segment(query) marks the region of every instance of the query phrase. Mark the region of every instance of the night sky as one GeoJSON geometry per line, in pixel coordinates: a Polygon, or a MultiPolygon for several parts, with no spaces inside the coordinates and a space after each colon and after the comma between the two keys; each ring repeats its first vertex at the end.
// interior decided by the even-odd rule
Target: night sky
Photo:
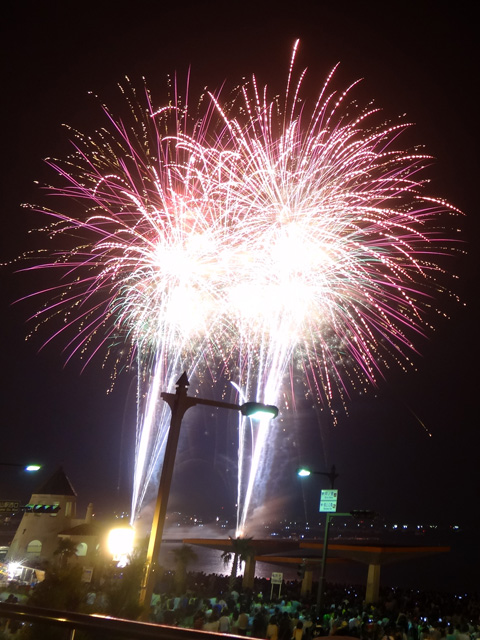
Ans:
{"type": "MultiPolygon", "coordinates": [[[[157,99],[166,96],[166,76],[176,71],[184,78],[191,64],[192,89],[217,88],[226,80],[232,84],[252,74],[282,91],[294,40],[301,39],[298,67],[309,66],[309,82],[318,89],[333,66],[340,61],[339,86],[364,77],[359,93],[383,108],[387,119],[404,113],[415,125],[406,139],[423,144],[436,159],[428,174],[431,179],[430,193],[445,198],[467,214],[461,223],[468,256],[453,258],[448,267],[460,276],[456,289],[463,303],[447,305],[450,320],[439,319],[430,338],[417,341],[416,370],[405,375],[393,366],[385,381],[365,396],[352,397],[347,414],[339,406],[337,427],[311,410],[297,415],[283,444],[284,463],[272,485],[271,515],[284,504],[298,518],[315,514],[321,481],[300,484],[295,477],[296,466],[306,462],[320,471],[337,465],[341,509],[371,508],[389,519],[457,524],[470,530],[480,523],[480,439],[477,414],[478,378],[478,119],[479,67],[477,23],[473,8],[452,9],[449,2],[401,2],[387,12],[388,3],[293,2],[283,9],[279,3],[143,2],[133,3],[9,2],[3,16],[2,224],[0,261],[8,262],[47,239],[27,233],[45,221],[21,208],[23,202],[42,203],[44,197],[33,181],[48,182],[51,174],[41,159],[47,156],[65,156],[69,149],[64,122],[92,133],[103,121],[99,106],[87,93],[96,92],[113,110],[119,95],[115,87],[127,74],[134,84],[145,76],[157,99]]],[[[38,351],[49,333],[24,341],[35,302],[11,304],[41,286],[47,286],[54,274],[19,274],[9,265],[1,270],[2,373],[0,414],[2,429],[0,462],[40,461],[49,475],[61,463],[79,495],[80,509],[92,500],[101,514],[128,506],[135,418],[133,375],[120,376],[112,393],[106,394],[110,375],[95,362],[81,374],[81,364],[75,359],[66,366],[61,339],[38,351]]],[[[233,429],[200,413],[186,423],[171,503],[180,510],[215,514],[220,506],[232,511],[234,478],[227,458],[233,429]]],[[[8,467],[0,469],[1,499],[27,499],[37,482],[8,467]]]]}

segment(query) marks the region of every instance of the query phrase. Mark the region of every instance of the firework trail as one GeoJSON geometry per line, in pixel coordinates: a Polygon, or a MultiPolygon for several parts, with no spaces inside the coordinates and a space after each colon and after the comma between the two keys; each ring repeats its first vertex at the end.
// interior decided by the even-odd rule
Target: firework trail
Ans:
{"type": "MultiPolygon", "coordinates": [[[[47,342],[62,334],[66,336],[68,359],[77,353],[88,363],[97,354],[122,352],[125,344],[131,347],[127,360],[128,365],[136,367],[138,383],[137,397],[138,411],[132,514],[137,515],[165,447],[169,422],[168,409],[160,400],[160,391],[172,387],[183,370],[191,377],[197,370],[200,377],[208,369],[213,375],[217,354],[210,351],[228,346],[232,331],[225,319],[225,289],[233,276],[228,258],[228,226],[224,218],[214,218],[212,208],[212,183],[203,165],[214,152],[199,145],[206,134],[199,118],[190,118],[187,105],[176,104],[154,111],[148,91],[141,104],[132,88],[127,95],[129,125],[113,117],[104,106],[109,125],[92,137],[73,131],[75,152],[66,162],[48,161],[61,178],[63,186],[49,188],[50,195],[68,197],[68,210],[80,203],[80,215],[76,217],[49,209],[40,210],[55,220],[46,231],[58,242],[58,236],[73,240],[73,248],[55,251],[52,261],[42,262],[33,269],[53,268],[62,273],[57,286],[38,293],[47,295],[48,303],[34,316],[38,322],[60,320],[59,328],[47,342]]],[[[207,107],[201,118],[208,122],[212,111],[207,107]]]]}
{"type": "MultiPolygon", "coordinates": [[[[81,352],[88,361],[97,351],[109,351],[126,342],[132,346],[130,361],[137,360],[139,410],[133,514],[137,514],[162,454],[169,420],[158,398],[161,390],[171,388],[183,369],[200,380],[217,381],[222,375],[230,378],[241,397],[295,410],[295,393],[306,393],[331,408],[335,395],[345,402],[351,390],[373,385],[393,361],[406,368],[415,349],[414,337],[427,333],[442,272],[440,256],[451,253],[453,244],[445,233],[444,215],[459,213],[444,201],[427,196],[423,170],[432,160],[425,154],[398,149],[397,139],[409,125],[385,123],[376,108],[358,106],[351,97],[357,83],[339,93],[333,89],[333,71],[312,104],[302,96],[305,71],[294,81],[295,46],[284,98],[273,97],[253,79],[226,101],[217,93],[202,97],[200,112],[177,98],[163,109],[154,109],[148,90],[142,102],[130,98],[130,126],[105,109],[109,125],[90,138],[76,132],[75,153],[67,164],[51,163],[67,184],[49,191],[72,199],[83,209],[79,217],[41,210],[55,218],[50,233],[84,238],[39,267],[61,269],[62,281],[47,294],[59,294],[37,315],[41,318],[59,314],[65,321],[58,333],[67,333],[69,353],[81,352]]],[[[275,448],[275,433],[266,422],[255,426],[244,420],[240,425],[238,532],[246,530],[248,510],[262,502],[275,448]]]]}
{"type": "MultiPolygon", "coordinates": [[[[393,360],[405,368],[415,347],[413,339],[427,330],[435,298],[441,289],[436,277],[443,272],[438,257],[452,252],[452,243],[445,235],[443,214],[460,213],[444,201],[426,196],[422,170],[432,161],[428,155],[396,148],[397,138],[410,124],[378,122],[379,109],[358,106],[349,98],[357,83],[340,93],[330,88],[334,71],[311,106],[301,95],[305,72],[293,83],[295,46],[284,101],[268,97],[267,87],[259,88],[255,79],[242,87],[237,107],[226,112],[218,102],[216,106],[231,134],[235,152],[225,156],[217,199],[235,222],[235,235],[243,238],[243,248],[238,258],[236,283],[230,289],[229,308],[238,331],[240,386],[265,403],[280,403],[282,390],[299,390],[298,378],[307,381],[311,397],[330,406],[335,393],[346,399],[351,388],[363,389],[375,383],[393,360]]],[[[277,431],[264,422],[251,437],[246,482],[239,471],[239,531],[244,531],[250,506],[261,505],[276,445],[277,431]]]]}

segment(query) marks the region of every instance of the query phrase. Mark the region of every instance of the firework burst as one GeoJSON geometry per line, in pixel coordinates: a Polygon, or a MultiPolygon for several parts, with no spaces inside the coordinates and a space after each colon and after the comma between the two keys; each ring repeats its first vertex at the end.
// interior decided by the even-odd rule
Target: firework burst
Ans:
{"type": "MultiPolygon", "coordinates": [[[[132,347],[129,361],[137,360],[139,409],[133,513],[137,514],[164,448],[168,418],[158,396],[161,390],[171,387],[181,371],[215,382],[225,371],[243,397],[294,408],[299,378],[316,400],[330,406],[336,393],[345,401],[352,388],[373,385],[393,360],[405,367],[415,349],[415,335],[427,333],[442,270],[438,256],[453,251],[445,230],[444,215],[459,213],[444,201],[428,196],[422,172],[431,159],[423,153],[402,150],[396,141],[409,124],[383,122],[377,108],[358,106],[352,98],[356,83],[340,93],[333,89],[333,71],[312,104],[301,95],[305,72],[294,82],[295,46],[284,99],[270,98],[266,87],[260,88],[255,79],[241,87],[233,99],[209,93],[193,111],[177,97],[164,108],[155,109],[148,90],[140,100],[130,89],[128,125],[104,108],[108,125],[91,137],[75,132],[75,153],[66,163],[50,162],[64,183],[49,193],[66,197],[82,209],[79,217],[44,209],[40,210],[54,218],[50,234],[83,238],[38,267],[59,269],[63,277],[48,293],[49,302],[37,315],[38,319],[59,315],[65,320],[57,334],[66,333],[70,356],[79,351],[86,360],[126,342],[132,347]]],[[[263,423],[253,432],[248,422],[240,423],[239,500],[238,527],[244,530],[249,507],[263,498],[262,491],[275,446],[264,447],[270,428],[263,423]]]]}

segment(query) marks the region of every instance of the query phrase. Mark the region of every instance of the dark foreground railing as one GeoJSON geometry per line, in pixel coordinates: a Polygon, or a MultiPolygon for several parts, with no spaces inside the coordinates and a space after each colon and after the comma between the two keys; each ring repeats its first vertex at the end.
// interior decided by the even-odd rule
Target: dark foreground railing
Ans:
{"type": "Polygon", "coordinates": [[[133,621],[95,614],[85,614],[33,607],[19,604],[12,604],[0,603],[0,619],[17,620],[27,624],[39,624],[63,629],[70,634],[68,640],[74,640],[76,630],[82,630],[91,633],[92,638],[99,638],[111,640],[127,638],[131,640],[149,639],[153,638],[164,640],[198,640],[200,635],[203,638],[219,638],[220,634],[194,630],[133,621]]]}

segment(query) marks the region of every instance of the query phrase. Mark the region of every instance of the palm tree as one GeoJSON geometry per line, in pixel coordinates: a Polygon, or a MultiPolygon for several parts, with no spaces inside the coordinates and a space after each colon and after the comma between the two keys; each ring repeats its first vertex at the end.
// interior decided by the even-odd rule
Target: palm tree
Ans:
{"type": "Polygon", "coordinates": [[[194,550],[188,545],[184,544],[180,547],[172,550],[176,567],[175,576],[175,588],[178,595],[179,595],[185,592],[187,568],[188,564],[197,561],[198,557],[194,550]]]}
{"type": "Polygon", "coordinates": [[[56,550],[54,552],[54,556],[58,556],[61,568],[65,568],[68,564],[69,559],[77,555],[77,550],[78,544],[74,542],[69,538],[64,538],[62,537],[58,543],[56,550]]]}
{"type": "Polygon", "coordinates": [[[231,572],[229,582],[229,590],[231,591],[234,587],[239,563],[246,562],[254,553],[254,548],[251,542],[253,538],[244,538],[240,537],[236,538],[229,536],[231,543],[231,549],[223,551],[221,557],[226,567],[232,560],[231,572]]]}

